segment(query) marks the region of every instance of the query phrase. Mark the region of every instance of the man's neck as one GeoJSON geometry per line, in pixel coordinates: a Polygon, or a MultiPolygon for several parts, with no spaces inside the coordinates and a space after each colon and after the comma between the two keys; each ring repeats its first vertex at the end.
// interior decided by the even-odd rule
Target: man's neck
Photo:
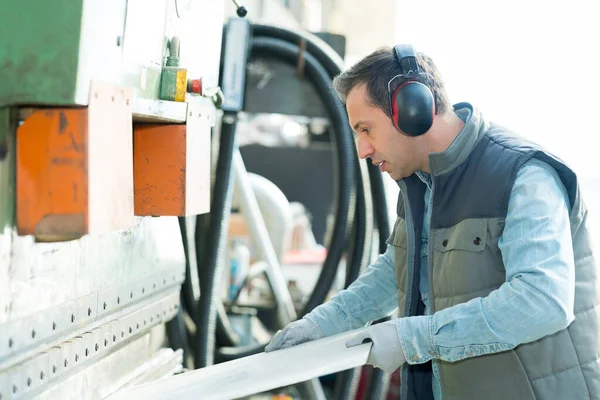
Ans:
{"type": "Polygon", "coordinates": [[[431,173],[429,166],[429,154],[434,153],[440,153],[446,151],[464,127],[464,123],[452,110],[443,115],[439,115],[434,118],[433,125],[423,138],[424,142],[423,162],[420,169],[429,174],[431,173]]]}

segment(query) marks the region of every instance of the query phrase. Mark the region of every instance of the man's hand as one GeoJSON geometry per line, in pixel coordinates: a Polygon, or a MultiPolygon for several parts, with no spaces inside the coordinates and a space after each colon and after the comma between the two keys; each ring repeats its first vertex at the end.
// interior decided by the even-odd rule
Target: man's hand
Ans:
{"type": "Polygon", "coordinates": [[[349,339],[346,343],[346,347],[353,347],[369,341],[373,342],[367,363],[373,366],[381,369],[387,373],[392,373],[406,361],[405,356],[400,344],[395,321],[393,320],[370,326],[364,331],[349,339]]]}
{"type": "Polygon", "coordinates": [[[304,318],[297,321],[295,321],[287,325],[284,329],[277,332],[273,337],[269,344],[266,346],[265,351],[268,352],[294,346],[306,342],[323,338],[325,336],[318,327],[318,326],[308,319],[304,318]]]}

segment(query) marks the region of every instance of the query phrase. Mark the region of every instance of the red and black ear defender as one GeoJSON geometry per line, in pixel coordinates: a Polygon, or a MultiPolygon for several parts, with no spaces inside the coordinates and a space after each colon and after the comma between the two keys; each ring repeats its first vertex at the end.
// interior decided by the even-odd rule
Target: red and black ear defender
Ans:
{"type": "Polygon", "coordinates": [[[402,74],[394,77],[388,82],[388,91],[390,95],[391,113],[393,122],[396,128],[406,135],[414,137],[421,135],[428,131],[432,125],[435,112],[435,99],[433,94],[429,87],[422,83],[417,81],[420,75],[423,75],[418,66],[416,53],[413,47],[407,44],[394,46],[394,53],[401,67],[402,74]],[[396,80],[400,83],[394,90],[391,85],[396,80]]]}

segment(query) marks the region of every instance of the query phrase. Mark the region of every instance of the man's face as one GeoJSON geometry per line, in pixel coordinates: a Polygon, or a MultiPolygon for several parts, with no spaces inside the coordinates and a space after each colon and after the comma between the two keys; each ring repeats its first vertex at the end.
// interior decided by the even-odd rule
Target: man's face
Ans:
{"type": "Polygon", "coordinates": [[[417,146],[417,140],[402,134],[394,126],[390,118],[379,108],[372,105],[367,102],[368,97],[365,84],[352,88],[346,99],[346,104],[350,125],[358,134],[358,154],[361,159],[370,158],[375,165],[379,165],[382,172],[387,172],[395,180],[406,178],[418,170],[417,146]]]}

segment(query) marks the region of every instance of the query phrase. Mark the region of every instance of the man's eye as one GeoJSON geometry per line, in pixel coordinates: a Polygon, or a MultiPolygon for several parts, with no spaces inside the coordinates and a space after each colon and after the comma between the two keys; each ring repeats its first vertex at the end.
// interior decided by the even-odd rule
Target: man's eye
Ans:
{"type": "Polygon", "coordinates": [[[368,134],[369,134],[369,129],[365,128],[363,128],[362,131],[363,133],[368,134]]]}

